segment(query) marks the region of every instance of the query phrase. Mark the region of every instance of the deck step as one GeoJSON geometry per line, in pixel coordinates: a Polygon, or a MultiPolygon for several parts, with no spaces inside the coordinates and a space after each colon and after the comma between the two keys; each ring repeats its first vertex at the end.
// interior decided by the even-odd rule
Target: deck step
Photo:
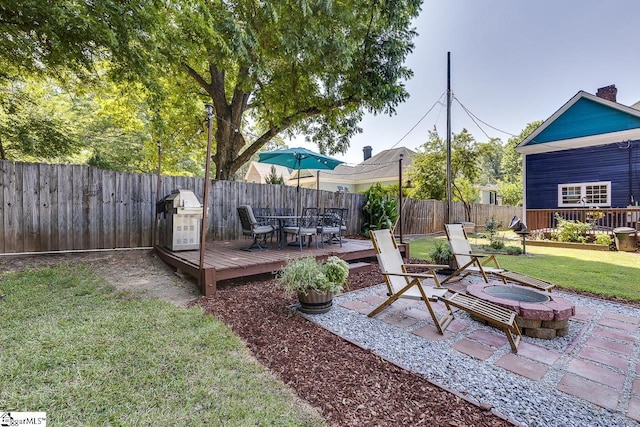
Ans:
{"type": "Polygon", "coordinates": [[[368,271],[372,268],[372,264],[367,262],[352,262],[354,263],[349,263],[349,274],[362,272],[364,271],[368,271]]]}

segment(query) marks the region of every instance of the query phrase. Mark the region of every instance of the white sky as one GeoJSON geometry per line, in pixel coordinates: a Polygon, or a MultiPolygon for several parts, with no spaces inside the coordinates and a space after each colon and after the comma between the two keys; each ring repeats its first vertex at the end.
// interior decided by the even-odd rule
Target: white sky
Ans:
{"type": "MultiPolygon", "coordinates": [[[[367,115],[360,125],[364,131],[353,138],[348,153],[333,156],[353,165],[362,161],[364,145],[372,146],[374,155],[395,145],[420,119],[446,91],[446,71],[447,51],[451,52],[451,84],[453,96],[482,121],[498,129],[517,135],[532,121],[545,120],[580,90],[595,94],[597,88],[615,84],[618,90],[617,101],[628,106],[640,100],[640,0],[424,0],[421,15],[414,23],[419,35],[414,41],[415,47],[406,64],[414,71],[414,77],[405,84],[411,97],[397,108],[397,114],[391,117],[367,115]]],[[[415,150],[426,141],[428,132],[435,126],[442,137],[446,134],[446,98],[442,96],[441,101],[399,145],[415,150]]],[[[452,132],[457,133],[466,127],[478,142],[489,140],[480,128],[476,126],[455,99],[452,105],[452,132]]],[[[301,146],[317,151],[317,146],[304,143],[304,137],[286,141],[290,147],[301,146]]],[[[511,136],[479,124],[490,137],[498,137],[505,141],[511,136]]]]}

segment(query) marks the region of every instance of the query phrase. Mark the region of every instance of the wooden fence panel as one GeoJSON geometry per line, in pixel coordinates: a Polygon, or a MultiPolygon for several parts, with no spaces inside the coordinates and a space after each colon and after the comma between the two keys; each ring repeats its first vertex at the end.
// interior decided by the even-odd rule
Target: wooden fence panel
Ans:
{"type": "Polygon", "coordinates": [[[37,164],[23,164],[21,177],[22,181],[22,190],[21,194],[22,198],[24,235],[23,233],[23,250],[27,252],[33,252],[39,247],[39,233],[40,225],[38,208],[39,203],[38,180],[39,173],[37,164]]]}
{"type": "Polygon", "coordinates": [[[5,163],[5,173],[3,177],[3,191],[4,213],[3,217],[4,233],[3,239],[6,247],[5,251],[23,251],[23,246],[20,240],[22,235],[21,216],[21,207],[18,203],[18,198],[22,188],[18,188],[16,184],[17,174],[17,169],[21,169],[18,164],[12,163],[5,163]]]}
{"type": "Polygon", "coordinates": [[[57,250],[57,246],[59,237],[57,226],[57,210],[51,207],[57,206],[57,177],[52,173],[54,169],[40,165],[39,178],[39,183],[40,207],[39,211],[40,219],[39,242],[39,248],[48,248],[45,250],[57,250]]]}

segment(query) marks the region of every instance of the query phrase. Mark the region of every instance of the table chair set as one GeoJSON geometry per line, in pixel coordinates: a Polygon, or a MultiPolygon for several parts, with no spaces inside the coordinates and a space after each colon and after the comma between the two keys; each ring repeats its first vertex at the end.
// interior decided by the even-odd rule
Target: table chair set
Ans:
{"type": "Polygon", "coordinates": [[[243,235],[251,237],[255,240],[246,250],[257,251],[266,249],[266,238],[278,234],[278,247],[282,248],[287,242],[290,235],[295,237],[295,244],[299,246],[301,251],[304,245],[310,246],[315,236],[315,247],[319,249],[319,241],[323,248],[325,243],[338,243],[342,247],[342,234],[346,227],[346,215],[349,209],[343,208],[327,208],[323,211],[319,208],[308,207],[302,209],[301,216],[293,216],[291,208],[274,208],[276,209],[257,207],[253,208],[248,205],[243,205],[237,208],[241,222],[243,235]]]}

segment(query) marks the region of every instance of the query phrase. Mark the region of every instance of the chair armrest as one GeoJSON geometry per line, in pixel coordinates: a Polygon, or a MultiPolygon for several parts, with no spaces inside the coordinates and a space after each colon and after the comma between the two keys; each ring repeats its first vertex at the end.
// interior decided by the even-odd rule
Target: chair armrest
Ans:
{"type": "Polygon", "coordinates": [[[479,258],[483,258],[489,256],[489,254],[481,253],[468,253],[470,254],[466,254],[466,255],[479,258]]]}
{"type": "Polygon", "coordinates": [[[438,269],[449,268],[449,265],[435,264],[404,264],[405,267],[420,268],[434,269],[438,269]]]}
{"type": "Polygon", "coordinates": [[[386,272],[382,272],[383,275],[398,276],[405,277],[420,278],[431,279],[435,276],[435,271],[433,275],[426,274],[412,273],[399,273],[401,272],[396,273],[386,272]]]}

